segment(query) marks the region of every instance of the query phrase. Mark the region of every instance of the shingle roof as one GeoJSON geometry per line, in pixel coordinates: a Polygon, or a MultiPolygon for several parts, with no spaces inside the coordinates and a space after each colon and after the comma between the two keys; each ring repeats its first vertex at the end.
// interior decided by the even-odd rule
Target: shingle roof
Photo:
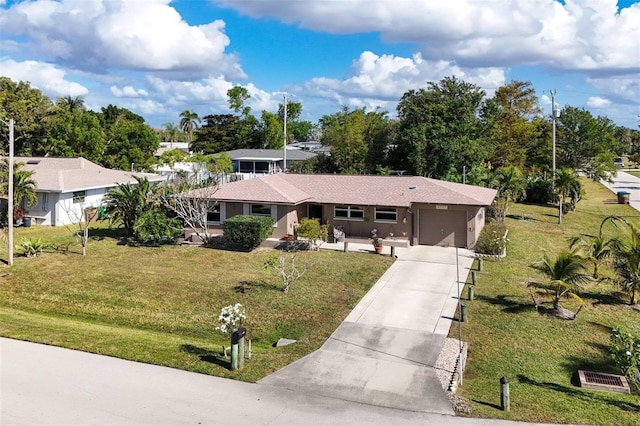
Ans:
{"type": "Polygon", "coordinates": [[[490,206],[497,192],[493,189],[412,176],[330,175],[275,174],[263,177],[222,185],[213,196],[220,201],[252,201],[268,203],[295,204],[306,202],[359,205],[396,206],[408,207],[414,203],[490,206]]]}
{"type": "Polygon", "coordinates": [[[37,191],[56,192],[67,192],[99,188],[114,187],[119,184],[135,182],[134,176],[146,177],[153,182],[165,180],[161,175],[146,173],[135,173],[105,168],[81,157],[73,158],[45,157],[16,157],[13,161],[25,163],[24,169],[36,172],[33,177],[37,185],[37,191]]]}
{"type": "MultiPolygon", "coordinates": [[[[232,160],[265,160],[278,161],[284,159],[283,152],[282,150],[267,149],[238,149],[225,152],[230,156],[232,160]]],[[[290,161],[305,160],[314,156],[317,154],[297,149],[292,150],[287,150],[287,160],[290,161]]]]}

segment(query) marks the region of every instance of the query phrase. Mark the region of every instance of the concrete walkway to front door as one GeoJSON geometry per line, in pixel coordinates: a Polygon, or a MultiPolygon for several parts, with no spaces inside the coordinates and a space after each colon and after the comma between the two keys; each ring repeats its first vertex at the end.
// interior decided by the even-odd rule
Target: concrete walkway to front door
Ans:
{"type": "Polygon", "coordinates": [[[459,286],[456,269],[456,250],[452,248],[414,246],[396,251],[398,259],[376,283],[320,349],[263,379],[260,383],[300,391],[379,406],[423,412],[453,414],[453,409],[435,371],[435,365],[453,321],[458,301],[458,288],[462,289],[473,263],[473,252],[459,249],[459,286]]]}

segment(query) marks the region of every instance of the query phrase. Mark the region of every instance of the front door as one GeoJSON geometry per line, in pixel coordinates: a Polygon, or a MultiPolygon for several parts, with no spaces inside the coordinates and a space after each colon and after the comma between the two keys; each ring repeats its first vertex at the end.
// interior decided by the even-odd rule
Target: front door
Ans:
{"type": "Polygon", "coordinates": [[[312,219],[317,219],[321,224],[323,220],[323,206],[319,204],[309,204],[308,207],[308,217],[312,219]]]}

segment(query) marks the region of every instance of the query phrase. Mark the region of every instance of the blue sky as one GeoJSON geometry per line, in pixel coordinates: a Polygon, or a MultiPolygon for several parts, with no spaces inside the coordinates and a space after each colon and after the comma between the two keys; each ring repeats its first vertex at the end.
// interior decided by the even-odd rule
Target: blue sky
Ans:
{"type": "Polygon", "coordinates": [[[88,107],[97,110],[111,103],[129,109],[145,117],[148,123],[159,128],[164,122],[177,122],[180,111],[191,108],[201,116],[229,112],[225,92],[236,84],[246,87],[253,97],[248,102],[256,116],[263,110],[275,112],[284,93],[303,104],[303,118],[315,122],[323,115],[338,111],[343,106],[387,109],[392,117],[403,93],[453,75],[482,87],[490,97],[494,89],[513,80],[531,81],[546,112],[550,110],[549,90],[556,89],[558,106],[584,107],[596,115],[606,115],[618,124],[638,129],[640,110],[640,2],[607,0],[436,0],[58,0],[0,0],[0,75],[30,82],[52,99],[63,96],[83,96],[88,107]]]}

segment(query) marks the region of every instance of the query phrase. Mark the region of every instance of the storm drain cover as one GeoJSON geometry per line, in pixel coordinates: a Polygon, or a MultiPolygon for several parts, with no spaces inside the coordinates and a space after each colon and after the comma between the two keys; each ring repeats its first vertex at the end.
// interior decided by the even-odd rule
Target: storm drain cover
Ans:
{"type": "Polygon", "coordinates": [[[623,393],[630,393],[630,389],[627,381],[624,376],[609,374],[588,371],[578,370],[578,374],[580,383],[580,386],[589,389],[602,390],[623,393]]]}

